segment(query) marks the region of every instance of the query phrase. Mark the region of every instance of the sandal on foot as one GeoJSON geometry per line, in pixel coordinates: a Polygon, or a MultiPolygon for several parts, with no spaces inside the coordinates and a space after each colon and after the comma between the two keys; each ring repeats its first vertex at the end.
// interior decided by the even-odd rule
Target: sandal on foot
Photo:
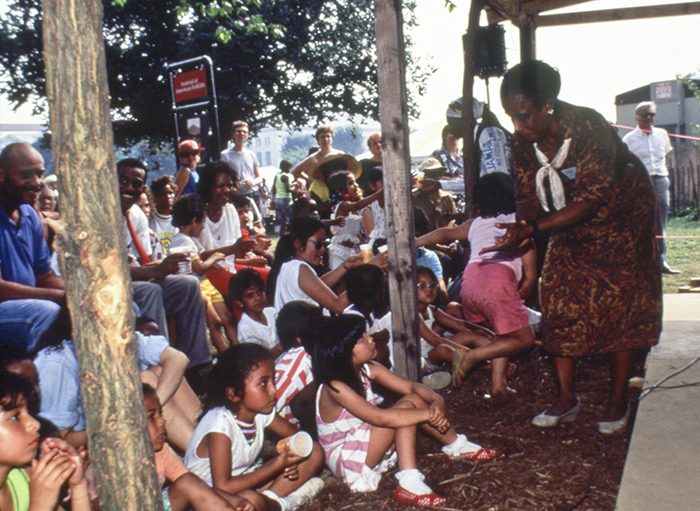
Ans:
{"type": "Polygon", "coordinates": [[[462,352],[458,350],[454,352],[452,367],[452,387],[459,388],[463,382],[463,380],[466,375],[461,372],[461,365],[463,361],[463,357],[462,352]]]}
{"type": "Polygon", "coordinates": [[[404,504],[411,504],[418,507],[428,507],[444,505],[447,501],[445,498],[434,493],[419,495],[417,495],[407,490],[400,486],[398,486],[394,493],[394,499],[397,503],[404,504]]]}
{"type": "Polygon", "coordinates": [[[481,448],[476,451],[469,452],[456,455],[448,455],[449,460],[483,461],[487,461],[497,457],[499,454],[497,450],[485,448],[481,448]]]}

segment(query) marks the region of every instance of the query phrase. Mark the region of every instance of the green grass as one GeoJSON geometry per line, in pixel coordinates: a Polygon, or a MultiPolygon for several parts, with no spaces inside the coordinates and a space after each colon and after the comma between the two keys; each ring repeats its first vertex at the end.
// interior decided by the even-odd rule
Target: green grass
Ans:
{"type": "Polygon", "coordinates": [[[670,218],[666,227],[666,236],[698,236],[697,238],[681,239],[667,238],[667,261],[670,267],[681,271],[680,275],[663,275],[663,294],[677,293],[680,286],[688,286],[690,277],[700,277],[700,221],[687,219],[690,217],[670,218]]]}

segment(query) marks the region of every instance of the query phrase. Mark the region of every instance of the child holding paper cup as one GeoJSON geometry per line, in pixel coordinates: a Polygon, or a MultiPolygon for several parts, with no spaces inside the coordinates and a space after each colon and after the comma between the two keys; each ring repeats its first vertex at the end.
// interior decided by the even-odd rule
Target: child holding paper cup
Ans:
{"type": "Polygon", "coordinates": [[[291,437],[300,431],[276,412],[276,388],[274,382],[274,361],[266,348],[254,343],[241,343],[230,348],[220,356],[209,376],[209,387],[205,402],[205,412],[190,441],[184,461],[189,470],[217,489],[236,495],[244,490],[255,490],[264,498],[271,511],[290,511],[314,497],[324,486],[323,480],[314,476],[323,465],[323,452],[319,444],[313,443],[308,457],[297,456],[290,448],[282,449],[279,455],[260,465],[256,464],[262,448],[265,430],[281,437],[291,437]]]}

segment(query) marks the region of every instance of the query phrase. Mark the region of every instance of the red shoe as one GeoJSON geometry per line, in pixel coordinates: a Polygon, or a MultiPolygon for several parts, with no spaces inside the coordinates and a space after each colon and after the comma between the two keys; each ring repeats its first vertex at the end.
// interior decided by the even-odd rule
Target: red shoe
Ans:
{"type": "Polygon", "coordinates": [[[478,450],[461,454],[456,456],[448,455],[448,458],[452,460],[482,461],[487,461],[493,459],[499,455],[498,451],[492,449],[482,448],[478,450]]]}
{"type": "Polygon", "coordinates": [[[398,486],[394,493],[394,498],[397,503],[406,504],[411,504],[418,507],[428,507],[444,505],[447,501],[445,498],[434,493],[419,495],[414,494],[400,486],[398,486]]]}

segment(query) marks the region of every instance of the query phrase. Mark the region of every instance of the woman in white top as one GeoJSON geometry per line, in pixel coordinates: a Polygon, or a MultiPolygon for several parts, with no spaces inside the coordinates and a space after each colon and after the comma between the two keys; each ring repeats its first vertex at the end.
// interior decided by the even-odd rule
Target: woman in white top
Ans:
{"type": "Polygon", "coordinates": [[[316,304],[340,315],[349,304],[345,292],[338,296],[331,288],[341,280],[349,269],[362,263],[361,254],[355,254],[349,257],[335,269],[319,277],[314,269],[322,264],[323,255],[326,249],[326,227],[320,220],[305,215],[292,221],[287,234],[278,241],[275,254],[275,263],[268,278],[268,296],[274,296],[274,307],[279,311],[288,301],[301,300],[316,304]]]}
{"type": "Polygon", "coordinates": [[[214,249],[224,254],[227,258],[222,262],[231,272],[235,272],[234,262],[236,255],[242,256],[257,245],[266,247],[262,250],[269,248],[271,240],[255,237],[245,240],[241,239],[241,229],[237,211],[230,201],[231,193],[236,187],[238,179],[236,171],[227,163],[223,161],[217,161],[208,164],[202,169],[197,187],[199,195],[207,205],[206,210],[207,214],[205,227],[199,237],[199,241],[205,249],[210,250],[214,249]]]}

